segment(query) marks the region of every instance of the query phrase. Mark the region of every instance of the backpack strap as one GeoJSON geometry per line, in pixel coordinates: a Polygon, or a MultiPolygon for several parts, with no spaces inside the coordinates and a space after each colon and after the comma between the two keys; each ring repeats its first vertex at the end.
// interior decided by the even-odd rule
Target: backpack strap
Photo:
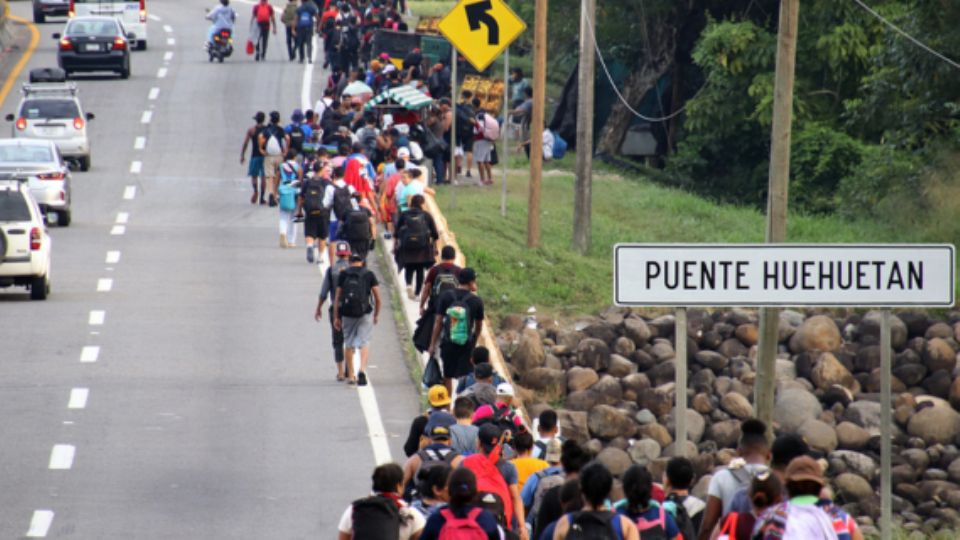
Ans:
{"type": "Polygon", "coordinates": [[[483,512],[483,508],[479,507],[473,507],[475,508],[471,509],[467,516],[466,516],[468,520],[476,521],[480,514],[483,512]]]}
{"type": "Polygon", "coordinates": [[[735,512],[730,512],[727,516],[722,525],[720,532],[721,535],[726,534],[729,538],[734,538],[736,533],[739,516],[739,513],[735,512]]]}
{"type": "Polygon", "coordinates": [[[621,514],[614,512],[611,520],[611,524],[618,538],[621,540],[624,538],[622,526],[622,518],[621,514]]]}
{"type": "Polygon", "coordinates": [[[444,518],[445,522],[452,521],[456,519],[449,507],[445,507],[440,510],[440,515],[444,518]]]}

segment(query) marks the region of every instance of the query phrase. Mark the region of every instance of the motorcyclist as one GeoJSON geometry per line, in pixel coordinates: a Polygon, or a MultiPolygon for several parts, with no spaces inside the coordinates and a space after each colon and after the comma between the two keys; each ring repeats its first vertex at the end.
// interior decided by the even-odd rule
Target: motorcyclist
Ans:
{"type": "Polygon", "coordinates": [[[236,12],[229,5],[229,0],[220,0],[220,5],[207,13],[206,18],[213,22],[208,32],[207,46],[211,44],[216,33],[222,30],[229,30],[232,34],[236,17],[236,12]]]}

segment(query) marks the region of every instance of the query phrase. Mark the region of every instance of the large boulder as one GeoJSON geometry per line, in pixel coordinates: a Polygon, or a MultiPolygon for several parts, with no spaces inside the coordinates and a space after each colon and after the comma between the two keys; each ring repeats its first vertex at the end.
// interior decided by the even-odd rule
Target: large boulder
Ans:
{"type": "Polygon", "coordinates": [[[944,339],[954,337],[954,331],[949,324],[942,322],[936,322],[927,328],[924,337],[929,340],[937,338],[944,339]]]}
{"type": "Polygon", "coordinates": [[[880,403],[873,401],[859,400],[848,405],[844,414],[844,419],[857,425],[865,429],[873,435],[877,435],[880,433],[881,421],[881,407],[880,403]]]}
{"type": "Polygon", "coordinates": [[[633,461],[628,453],[621,449],[610,446],[608,446],[597,455],[596,460],[603,465],[615,476],[620,476],[631,466],[633,461]]]}
{"type": "Polygon", "coordinates": [[[808,419],[798,429],[797,434],[804,438],[811,448],[826,453],[834,451],[838,445],[838,439],[835,430],[829,425],[819,420],[813,419],[808,419]]]}
{"type": "Polygon", "coordinates": [[[609,348],[606,342],[595,338],[586,338],[579,343],[576,350],[575,365],[583,367],[587,367],[597,371],[605,370],[607,368],[610,354],[609,348]]]}
{"type": "Polygon", "coordinates": [[[636,349],[635,343],[627,337],[621,336],[615,340],[613,348],[615,353],[625,357],[630,356],[636,349]]]}
{"type": "Polygon", "coordinates": [[[736,446],[741,435],[739,420],[726,420],[724,421],[716,422],[709,426],[705,433],[706,440],[715,442],[718,448],[732,448],[736,446]]]}
{"type": "Polygon", "coordinates": [[[870,433],[865,429],[851,422],[843,421],[835,429],[839,448],[858,451],[866,447],[871,437],[870,433]]]}
{"type": "Polygon", "coordinates": [[[938,444],[949,444],[954,441],[960,432],[960,413],[948,407],[935,405],[922,408],[910,418],[907,428],[908,433],[912,436],[922,438],[927,445],[938,444]]]}
{"type": "Polygon", "coordinates": [[[523,385],[528,388],[533,390],[553,393],[558,396],[562,396],[566,394],[566,383],[567,375],[563,371],[544,367],[537,367],[526,372],[522,377],[523,385]]]}
{"type": "Polygon", "coordinates": [[[651,439],[641,439],[634,442],[634,444],[629,448],[628,452],[633,461],[639,464],[644,465],[660,457],[662,449],[658,443],[651,439]]]}
{"type": "Polygon", "coordinates": [[[873,494],[873,490],[869,482],[857,475],[849,473],[843,473],[834,479],[834,484],[838,493],[843,501],[855,503],[870,498],[873,494]]]}
{"type": "Polygon", "coordinates": [[[790,339],[790,349],[795,353],[816,351],[825,352],[836,352],[842,344],[842,338],[835,322],[830,317],[823,315],[817,315],[807,319],[797,330],[790,339]]]}
{"type": "Polygon", "coordinates": [[[827,455],[831,474],[852,473],[857,475],[871,482],[878,472],[877,464],[868,456],[861,453],[845,450],[838,450],[827,455]]]}
{"type": "Polygon", "coordinates": [[[612,344],[615,340],[617,336],[617,330],[618,320],[612,320],[600,319],[586,325],[582,330],[585,335],[602,341],[606,344],[612,344]]]}
{"type": "Polygon", "coordinates": [[[924,362],[927,368],[931,373],[940,370],[944,370],[951,374],[956,364],[956,352],[947,340],[942,338],[936,337],[926,342],[923,356],[924,362]]]}
{"type": "MultiPolygon", "coordinates": [[[[686,417],[687,439],[697,444],[701,442],[706,428],[706,423],[702,415],[695,410],[687,408],[686,411],[686,417]]],[[[675,407],[667,416],[665,422],[665,426],[671,433],[675,433],[675,415],[677,410],[675,407]]]]}
{"type": "Polygon", "coordinates": [[[668,340],[662,339],[656,339],[649,353],[656,359],[658,363],[675,358],[675,351],[672,345],[668,340]]]}
{"type": "Polygon", "coordinates": [[[595,392],[598,397],[598,403],[609,405],[616,405],[620,403],[622,399],[622,388],[618,379],[609,375],[604,375],[599,381],[590,388],[590,391],[595,392]]]}
{"type": "Polygon", "coordinates": [[[639,395],[637,403],[639,407],[649,409],[658,418],[662,417],[667,414],[672,410],[674,403],[674,395],[672,391],[668,391],[660,387],[643,390],[639,395]]]}
{"type": "Polygon", "coordinates": [[[747,347],[751,347],[758,344],[759,340],[759,329],[755,324],[749,323],[739,325],[736,329],[735,336],[747,347]]]}
{"type": "Polygon", "coordinates": [[[638,435],[643,438],[647,438],[655,441],[663,448],[673,442],[673,437],[667,428],[657,423],[651,423],[639,427],[638,431],[638,435]]]}
{"type": "Polygon", "coordinates": [[[623,323],[623,332],[624,336],[632,340],[636,347],[641,347],[648,342],[652,334],[650,329],[644,320],[633,316],[628,316],[623,323]]]}
{"type": "Polygon", "coordinates": [[[797,388],[790,388],[779,393],[776,399],[774,413],[774,420],[784,432],[795,432],[807,419],[817,419],[822,412],[822,407],[818,399],[810,392],[797,388]]]}
{"type": "Polygon", "coordinates": [[[612,354],[610,357],[607,373],[613,377],[622,378],[637,372],[638,366],[620,354],[612,354]]]}
{"type": "MultiPolygon", "coordinates": [[[[869,336],[879,340],[882,315],[882,311],[869,311],[861,320],[857,328],[857,333],[861,338],[869,336]]],[[[905,345],[908,337],[908,329],[906,324],[897,315],[891,315],[890,319],[891,327],[891,344],[894,349],[899,350],[905,345]]]]}
{"type": "Polygon", "coordinates": [[[600,398],[596,391],[590,389],[571,392],[567,395],[564,404],[567,409],[586,412],[589,411],[600,402],[600,398]]]}
{"type": "Polygon", "coordinates": [[[559,428],[564,437],[584,444],[590,438],[588,424],[588,413],[583,411],[574,411],[562,409],[557,411],[559,428]]]}
{"type": "Polygon", "coordinates": [[[633,373],[626,376],[621,380],[621,384],[625,393],[628,392],[633,392],[636,396],[640,395],[642,391],[651,388],[651,383],[648,377],[642,373],[633,373]]]}
{"type": "Polygon", "coordinates": [[[848,389],[855,394],[860,392],[860,385],[853,376],[841,362],[831,353],[823,353],[818,358],[813,367],[811,374],[811,380],[818,390],[826,391],[834,385],[839,385],[848,389]]]}
{"type": "Polygon", "coordinates": [[[728,358],[744,357],[748,355],[749,351],[748,347],[743,344],[739,339],[731,338],[724,341],[718,348],[717,352],[728,358]]]}
{"type": "Polygon", "coordinates": [[[626,438],[633,437],[637,429],[636,424],[622,411],[609,405],[597,405],[592,408],[588,415],[587,423],[590,434],[598,438],[607,440],[622,436],[626,438]]]}
{"type": "Polygon", "coordinates": [[[949,401],[955,409],[960,410],[960,376],[953,381],[950,390],[949,397],[949,401]]]}
{"type": "Polygon", "coordinates": [[[582,391],[587,389],[594,385],[599,380],[599,376],[594,369],[577,366],[569,368],[566,374],[566,379],[567,387],[570,392],[582,391]]]}
{"type": "Polygon", "coordinates": [[[510,359],[511,363],[517,368],[521,376],[532,369],[544,366],[546,354],[541,337],[537,330],[526,328],[522,333],[518,344],[510,359]]]}
{"type": "Polygon", "coordinates": [[[736,392],[730,392],[723,396],[720,403],[721,408],[733,417],[743,420],[752,417],[754,413],[753,406],[745,396],[736,392]]]}
{"type": "Polygon", "coordinates": [[[721,353],[709,350],[701,350],[694,355],[694,360],[699,364],[711,370],[715,373],[720,373],[729,363],[729,358],[721,353]]]}

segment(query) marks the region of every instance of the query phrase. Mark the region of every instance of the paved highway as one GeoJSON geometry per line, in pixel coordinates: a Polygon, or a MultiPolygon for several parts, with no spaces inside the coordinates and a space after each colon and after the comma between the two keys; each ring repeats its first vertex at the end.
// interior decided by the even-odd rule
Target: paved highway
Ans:
{"type": "MultiPolygon", "coordinates": [[[[303,101],[304,67],[281,59],[281,41],[272,41],[268,62],[256,64],[240,52],[222,65],[208,64],[201,46],[207,28],[201,3],[155,0],[150,3],[150,50],[133,54],[131,80],[83,76],[79,83],[85,108],[98,116],[91,124],[93,169],[74,175],[74,222],[68,229],[51,228],[54,244],[52,294],[47,302],[31,302],[21,288],[0,293],[0,538],[156,539],[285,538],[330,538],[345,504],[366,493],[375,459],[401,458],[402,437],[418,406],[418,396],[406,370],[388,300],[374,337],[369,387],[360,390],[335,383],[327,320],[317,325],[312,318],[321,275],[305,262],[303,250],[279,250],[275,209],[249,205],[249,184],[238,161],[242,135],[254,111],[278,109],[286,116],[303,101]]],[[[27,68],[55,65],[55,41],[49,36],[63,27],[59,20],[39,27],[43,39],[27,68]]],[[[241,16],[239,43],[244,41],[249,5],[233,2],[241,16]]],[[[14,111],[18,96],[14,91],[3,105],[2,114],[14,111]]],[[[15,3],[13,12],[28,17],[30,3],[15,3]]]]}

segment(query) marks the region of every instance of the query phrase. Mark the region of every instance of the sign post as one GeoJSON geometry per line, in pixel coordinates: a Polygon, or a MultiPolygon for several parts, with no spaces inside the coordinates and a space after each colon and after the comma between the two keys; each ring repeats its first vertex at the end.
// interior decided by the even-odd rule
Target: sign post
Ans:
{"type": "Polygon", "coordinates": [[[891,448],[892,428],[891,379],[892,375],[891,354],[892,343],[891,334],[891,316],[889,310],[883,310],[881,317],[880,342],[881,352],[881,456],[881,516],[880,523],[881,539],[888,540],[892,537],[892,489],[891,448]]]}
{"type": "Polygon", "coordinates": [[[675,385],[674,432],[675,451],[674,455],[678,457],[686,457],[687,428],[686,426],[687,390],[687,345],[688,325],[686,308],[681,307],[676,309],[675,320],[675,385]]]}

